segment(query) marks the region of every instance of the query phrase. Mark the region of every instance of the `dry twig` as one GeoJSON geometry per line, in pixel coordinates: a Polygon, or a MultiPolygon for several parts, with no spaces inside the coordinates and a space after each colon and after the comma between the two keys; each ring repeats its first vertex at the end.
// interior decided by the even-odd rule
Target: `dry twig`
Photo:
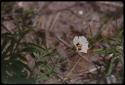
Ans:
{"type": "Polygon", "coordinates": [[[81,58],[82,57],[78,58],[77,63],[76,61],[75,66],[74,64],[71,70],[70,70],[66,76],[65,75],[64,81],[66,81],[72,73],[72,72],[78,64],[81,59],[81,58]]]}

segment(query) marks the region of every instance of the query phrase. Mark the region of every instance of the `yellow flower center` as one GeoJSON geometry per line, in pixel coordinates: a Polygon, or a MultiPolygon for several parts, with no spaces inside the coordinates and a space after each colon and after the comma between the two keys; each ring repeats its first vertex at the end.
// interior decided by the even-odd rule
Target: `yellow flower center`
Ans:
{"type": "Polygon", "coordinates": [[[76,44],[77,50],[81,50],[82,45],[78,43],[76,44]]]}

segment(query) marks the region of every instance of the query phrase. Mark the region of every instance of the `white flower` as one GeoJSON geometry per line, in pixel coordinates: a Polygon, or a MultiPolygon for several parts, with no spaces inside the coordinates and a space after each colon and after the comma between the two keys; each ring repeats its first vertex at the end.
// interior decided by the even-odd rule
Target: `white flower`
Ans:
{"type": "Polygon", "coordinates": [[[88,47],[88,43],[87,39],[83,36],[75,36],[73,40],[73,44],[75,45],[76,49],[78,52],[82,52],[87,53],[88,47]]]}

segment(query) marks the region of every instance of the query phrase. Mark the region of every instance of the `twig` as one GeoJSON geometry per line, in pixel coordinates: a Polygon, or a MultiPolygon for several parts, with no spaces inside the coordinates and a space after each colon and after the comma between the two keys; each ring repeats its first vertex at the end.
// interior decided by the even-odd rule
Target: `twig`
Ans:
{"type": "Polygon", "coordinates": [[[60,41],[65,45],[70,48],[72,48],[71,45],[66,42],[62,39],[56,35],[55,34],[56,39],[60,41]]]}
{"type": "Polygon", "coordinates": [[[48,35],[49,37],[48,31],[52,21],[53,16],[51,14],[45,28],[45,34],[46,46],[46,47],[50,46],[48,44],[48,35]]]}
{"type": "Polygon", "coordinates": [[[59,18],[60,13],[61,12],[57,13],[53,21],[51,22],[53,22],[49,28],[49,30],[50,32],[53,28],[58,18],[59,18]]]}
{"type": "Polygon", "coordinates": [[[77,53],[78,55],[83,58],[83,59],[91,64],[93,64],[93,63],[80,53],[78,51],[77,53]]]}
{"type": "Polygon", "coordinates": [[[62,82],[64,83],[65,82],[63,78],[60,76],[54,71],[56,73],[56,77],[58,77],[61,81],[62,82]]]}
{"type": "Polygon", "coordinates": [[[1,22],[1,26],[7,31],[11,33],[13,33],[2,23],[1,22]]]}
{"type": "Polygon", "coordinates": [[[53,20],[53,16],[55,15],[51,15],[47,17],[49,17],[49,20],[48,18],[46,26],[47,30],[48,30],[52,24],[53,20]]]}
{"type": "Polygon", "coordinates": [[[72,72],[75,68],[81,59],[81,57],[79,57],[79,58],[75,64],[75,66],[74,64],[72,68],[69,72],[66,76],[65,75],[64,81],[68,79],[72,72]]]}
{"type": "Polygon", "coordinates": [[[80,71],[82,72],[76,75],[80,75],[88,73],[91,73],[97,70],[98,69],[102,68],[103,70],[104,68],[104,66],[99,66],[95,67],[87,71],[80,71]]]}

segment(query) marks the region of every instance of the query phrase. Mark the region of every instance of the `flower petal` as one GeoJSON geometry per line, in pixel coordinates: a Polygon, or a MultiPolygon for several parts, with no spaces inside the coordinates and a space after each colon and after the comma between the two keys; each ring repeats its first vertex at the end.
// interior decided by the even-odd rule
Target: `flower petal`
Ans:
{"type": "Polygon", "coordinates": [[[79,41],[79,37],[77,36],[75,36],[73,40],[73,44],[76,45],[79,41]]]}

